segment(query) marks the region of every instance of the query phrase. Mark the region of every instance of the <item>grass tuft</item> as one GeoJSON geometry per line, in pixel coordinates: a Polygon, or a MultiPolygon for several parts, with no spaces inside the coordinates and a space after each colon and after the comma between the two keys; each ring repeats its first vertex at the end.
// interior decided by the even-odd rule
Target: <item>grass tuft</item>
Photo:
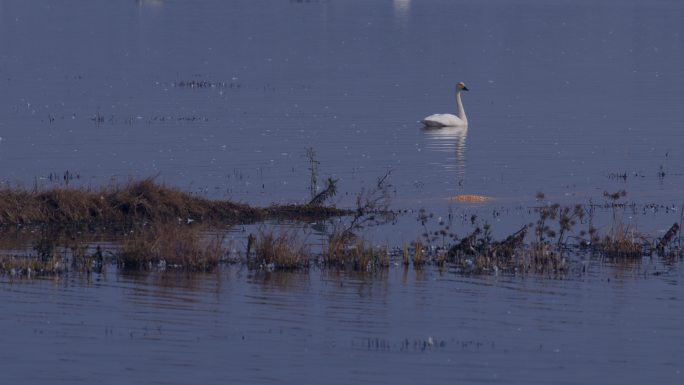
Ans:
{"type": "Polygon", "coordinates": [[[124,240],[115,256],[119,265],[125,269],[140,269],[144,270],[156,268],[162,269],[173,268],[191,271],[211,271],[217,266],[225,253],[222,246],[223,237],[207,237],[201,230],[200,226],[191,226],[180,224],[152,224],[132,232],[124,240]]]}
{"type": "Polygon", "coordinates": [[[334,233],[329,237],[327,250],[324,253],[324,264],[329,267],[345,268],[355,271],[373,271],[382,268],[388,267],[390,263],[389,254],[386,248],[372,246],[362,239],[354,236],[347,232],[334,233]]]}
{"type": "Polygon", "coordinates": [[[296,232],[283,230],[276,234],[273,229],[260,231],[255,240],[255,259],[248,262],[250,266],[256,268],[262,268],[278,270],[294,270],[308,268],[310,261],[310,251],[306,244],[296,232]]]}

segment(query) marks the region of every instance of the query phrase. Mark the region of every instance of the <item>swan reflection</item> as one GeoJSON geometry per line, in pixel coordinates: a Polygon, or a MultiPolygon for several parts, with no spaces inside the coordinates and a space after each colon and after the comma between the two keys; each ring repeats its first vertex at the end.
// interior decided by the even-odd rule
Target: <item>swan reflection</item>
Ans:
{"type": "Polygon", "coordinates": [[[466,163],[465,154],[466,147],[467,127],[454,127],[432,128],[427,127],[422,129],[426,138],[425,147],[436,152],[443,152],[449,154],[442,164],[447,171],[455,173],[460,178],[465,177],[465,167],[466,163]]]}
{"type": "Polygon", "coordinates": [[[401,18],[405,18],[407,17],[410,10],[410,6],[411,0],[393,0],[393,4],[395,15],[396,16],[401,18]]]}
{"type": "Polygon", "coordinates": [[[145,6],[146,7],[160,7],[164,5],[164,1],[162,0],[137,0],[138,6],[141,7],[145,6]]]}

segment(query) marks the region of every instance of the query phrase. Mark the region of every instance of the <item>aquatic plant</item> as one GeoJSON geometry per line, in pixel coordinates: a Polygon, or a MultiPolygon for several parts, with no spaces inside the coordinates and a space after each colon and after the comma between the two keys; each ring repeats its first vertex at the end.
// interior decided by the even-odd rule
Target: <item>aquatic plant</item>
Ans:
{"type": "Polygon", "coordinates": [[[405,241],[404,240],[402,247],[402,264],[406,267],[408,267],[410,263],[409,247],[407,242],[405,241]]]}
{"type": "Polygon", "coordinates": [[[423,246],[422,242],[419,240],[415,240],[417,241],[412,242],[413,251],[412,262],[414,268],[419,268],[423,266],[427,261],[426,257],[424,253],[423,246]]]}
{"type": "Polygon", "coordinates": [[[309,266],[311,253],[307,244],[299,232],[295,230],[291,230],[281,229],[278,233],[273,229],[262,229],[255,237],[255,257],[252,259],[248,259],[248,264],[251,268],[255,268],[273,270],[292,270],[305,268],[309,266]]]}
{"type": "Polygon", "coordinates": [[[548,244],[532,244],[529,248],[525,245],[524,240],[528,232],[528,225],[524,226],[519,230],[500,241],[493,241],[489,224],[482,227],[476,227],[472,233],[465,237],[457,244],[452,246],[447,253],[446,260],[455,263],[465,273],[479,273],[505,271],[513,272],[544,271],[548,266],[549,257],[556,255],[549,252],[548,244]]]}
{"type": "Polygon", "coordinates": [[[192,226],[181,223],[168,223],[166,224],[148,224],[132,231],[123,239],[120,249],[115,252],[115,258],[120,267],[127,269],[159,269],[163,270],[170,268],[192,271],[209,271],[214,269],[225,254],[223,246],[223,236],[208,236],[203,233],[201,226],[192,226]]]}
{"type": "MultiPolygon", "coordinates": [[[[681,231],[681,227],[679,223],[674,223],[668,230],[663,237],[659,239],[656,246],[656,250],[662,255],[668,255],[665,250],[674,240],[681,231]]],[[[684,213],[681,214],[684,215],[684,213]]]]}
{"type": "MultiPolygon", "coordinates": [[[[16,190],[1,196],[0,214],[1,218],[26,218],[34,215],[52,218],[54,224],[35,227],[15,226],[12,232],[7,225],[0,227],[0,250],[4,250],[0,262],[0,272],[16,276],[34,276],[40,274],[62,274],[71,271],[90,273],[103,271],[109,262],[115,261],[126,270],[154,270],[209,271],[222,263],[239,262],[259,271],[286,270],[306,271],[314,260],[321,261],[316,266],[329,270],[376,272],[389,268],[392,257],[407,267],[412,265],[419,270],[426,265],[444,266],[449,264],[462,274],[562,274],[570,271],[580,254],[614,262],[633,263],[656,252],[670,264],[684,257],[680,234],[681,224],[675,223],[659,238],[645,236],[623,219],[626,210],[637,211],[635,205],[624,202],[625,192],[605,193],[606,203],[568,206],[546,202],[543,194],[537,194],[540,204],[530,210],[538,217],[510,235],[497,239],[493,236],[492,226],[474,214],[461,216],[463,226],[473,226],[462,238],[452,229],[453,212],[444,219],[420,209],[417,218],[423,231],[415,240],[389,252],[387,247],[376,247],[357,234],[365,228],[382,222],[370,208],[384,210],[387,191],[380,180],[375,193],[358,200],[365,203],[347,220],[330,221],[332,229],[323,227],[328,236],[320,255],[311,253],[304,230],[270,228],[248,236],[246,259],[238,253],[230,260],[223,236],[209,235],[212,221],[184,220],[178,213],[192,219],[192,213],[202,211],[202,200],[185,202],[195,197],[147,181],[111,191],[109,195],[100,194],[92,201],[93,191],[55,189],[48,192],[16,190]],[[128,213],[122,227],[108,227],[118,235],[104,251],[94,234],[101,234],[101,228],[82,229],[78,226],[60,226],[75,218],[82,218],[83,211],[106,210],[128,213]],[[24,213],[8,207],[13,202],[24,205],[35,200],[39,195],[48,214],[27,205],[24,213]],[[596,209],[613,211],[608,223],[595,227],[596,209]],[[108,199],[115,200],[119,205],[97,206],[108,199]]],[[[291,210],[301,216],[309,210],[314,217],[327,207],[297,206],[260,209],[267,213],[271,210],[281,213],[291,210]]]]}
{"type": "Polygon", "coordinates": [[[39,275],[54,275],[62,272],[58,264],[53,261],[49,260],[48,261],[29,256],[7,255],[0,255],[0,272],[7,274],[14,277],[31,277],[39,275]]]}
{"type": "Polygon", "coordinates": [[[388,170],[383,176],[378,178],[375,186],[368,189],[363,188],[361,192],[357,194],[355,208],[352,212],[351,219],[343,231],[346,232],[352,232],[360,230],[370,226],[377,226],[391,221],[395,214],[389,208],[391,199],[390,197],[392,186],[390,182],[390,178],[392,171],[388,170]]]}
{"type": "Polygon", "coordinates": [[[608,206],[612,208],[612,220],[609,232],[603,237],[596,237],[594,244],[594,249],[598,251],[603,257],[610,259],[618,259],[641,258],[644,254],[644,244],[648,242],[645,237],[638,232],[635,228],[624,223],[623,218],[618,209],[624,207],[626,203],[618,201],[626,196],[626,191],[621,190],[614,193],[604,191],[603,196],[609,200],[608,206]]]}
{"type": "Polygon", "coordinates": [[[317,179],[318,177],[318,166],[320,162],[316,160],[316,154],[315,150],[311,147],[306,147],[306,156],[309,163],[310,180],[309,189],[312,202],[318,193],[317,179]]]}
{"type": "Polygon", "coordinates": [[[325,201],[330,199],[336,195],[337,191],[337,182],[339,181],[331,178],[326,179],[326,188],[322,191],[314,196],[307,205],[319,206],[322,205],[325,201]]]}
{"type": "Polygon", "coordinates": [[[330,267],[344,268],[356,271],[371,271],[382,268],[387,268],[390,264],[389,254],[386,247],[380,248],[372,246],[362,239],[351,234],[342,232],[333,234],[329,237],[326,250],[324,250],[323,261],[325,266],[330,267]]]}

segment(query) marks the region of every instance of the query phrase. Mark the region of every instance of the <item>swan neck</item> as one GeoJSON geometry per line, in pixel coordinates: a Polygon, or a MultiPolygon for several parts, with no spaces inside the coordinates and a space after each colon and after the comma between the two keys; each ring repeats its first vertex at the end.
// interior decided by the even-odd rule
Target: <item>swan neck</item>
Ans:
{"type": "Polygon", "coordinates": [[[459,90],[456,94],[456,98],[458,114],[458,117],[462,120],[467,123],[467,119],[462,102],[461,97],[461,93],[459,90]]]}

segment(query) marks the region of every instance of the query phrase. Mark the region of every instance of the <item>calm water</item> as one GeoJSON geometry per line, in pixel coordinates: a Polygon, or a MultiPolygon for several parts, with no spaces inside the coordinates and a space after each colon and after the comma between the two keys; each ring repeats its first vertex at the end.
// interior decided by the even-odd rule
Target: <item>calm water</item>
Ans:
{"type": "MultiPolygon", "coordinates": [[[[339,180],[338,205],[352,206],[355,195],[391,169],[394,208],[417,210],[424,207],[440,216],[452,212],[465,228],[471,213],[500,224],[494,229],[507,235],[529,221],[529,206],[538,190],[563,203],[602,202],[601,192],[627,189],[630,202],[666,204],[676,210],[634,211],[626,219],[657,235],[680,219],[684,181],[684,3],[678,0],[602,1],[294,0],[97,0],[74,2],[0,0],[0,181],[27,186],[51,184],[48,175],[68,171],[80,177],[73,184],[98,187],[115,180],[156,175],[159,181],[206,196],[261,204],[308,201],[309,175],[306,147],[316,151],[320,181],[330,176],[339,180]],[[454,84],[464,80],[471,91],[462,95],[470,123],[468,130],[422,130],[418,120],[431,113],[455,113],[454,84]],[[457,194],[481,194],[495,198],[492,204],[468,207],[447,199],[457,194]]],[[[169,383],[319,383],[326,374],[326,383],[452,383],[681,383],[682,332],[681,267],[648,266],[635,272],[598,265],[591,274],[560,280],[545,278],[462,278],[451,273],[390,271],[386,277],[332,277],[319,273],[257,277],[235,270],[183,280],[123,276],[112,272],[96,281],[69,278],[18,284],[0,283],[0,343],[0,383],[150,382],[169,383]],[[426,350],[419,347],[431,336],[436,345],[426,350]]],[[[418,235],[414,217],[403,217],[393,226],[376,229],[378,239],[395,245],[418,235]]]]}
{"type": "Polygon", "coordinates": [[[681,270],[647,265],[644,269],[610,266],[595,274],[581,274],[563,279],[534,278],[524,279],[498,277],[466,278],[430,269],[418,272],[395,267],[382,276],[346,276],[315,271],[309,273],[254,274],[232,268],[207,276],[127,276],[111,271],[105,276],[36,281],[29,283],[0,283],[3,309],[0,313],[2,383],[109,383],[213,384],[240,383],[244,384],[459,383],[552,384],[603,383],[608,384],[681,383],[683,353],[681,270]],[[665,274],[653,277],[654,270],[665,274]]]}
{"type": "MultiPolygon", "coordinates": [[[[303,2],[285,0],[185,1],[87,1],[67,5],[44,1],[0,1],[0,159],[3,164],[0,179],[32,185],[35,179],[68,170],[80,175],[82,184],[102,185],[117,177],[158,175],[161,181],[217,198],[230,198],[258,204],[308,200],[309,174],[305,148],[316,150],[320,176],[338,178],[342,192],[353,195],[391,169],[398,207],[444,209],[449,196],[466,193],[497,197],[501,203],[527,201],[539,190],[555,198],[585,202],[605,190],[627,189],[636,201],[681,204],[679,192],[684,185],[683,161],[684,41],[681,22],[684,6],[680,1],[522,1],[461,2],[449,0],[327,0],[303,2]],[[463,96],[471,127],[466,131],[422,131],[417,120],[436,112],[455,112],[454,83],[463,80],[472,90],[463,96]],[[190,81],[211,83],[217,87],[189,88],[178,85],[190,81]],[[627,180],[610,176],[627,174],[627,180]]],[[[351,204],[350,196],[342,195],[340,204],[351,204]]]]}

